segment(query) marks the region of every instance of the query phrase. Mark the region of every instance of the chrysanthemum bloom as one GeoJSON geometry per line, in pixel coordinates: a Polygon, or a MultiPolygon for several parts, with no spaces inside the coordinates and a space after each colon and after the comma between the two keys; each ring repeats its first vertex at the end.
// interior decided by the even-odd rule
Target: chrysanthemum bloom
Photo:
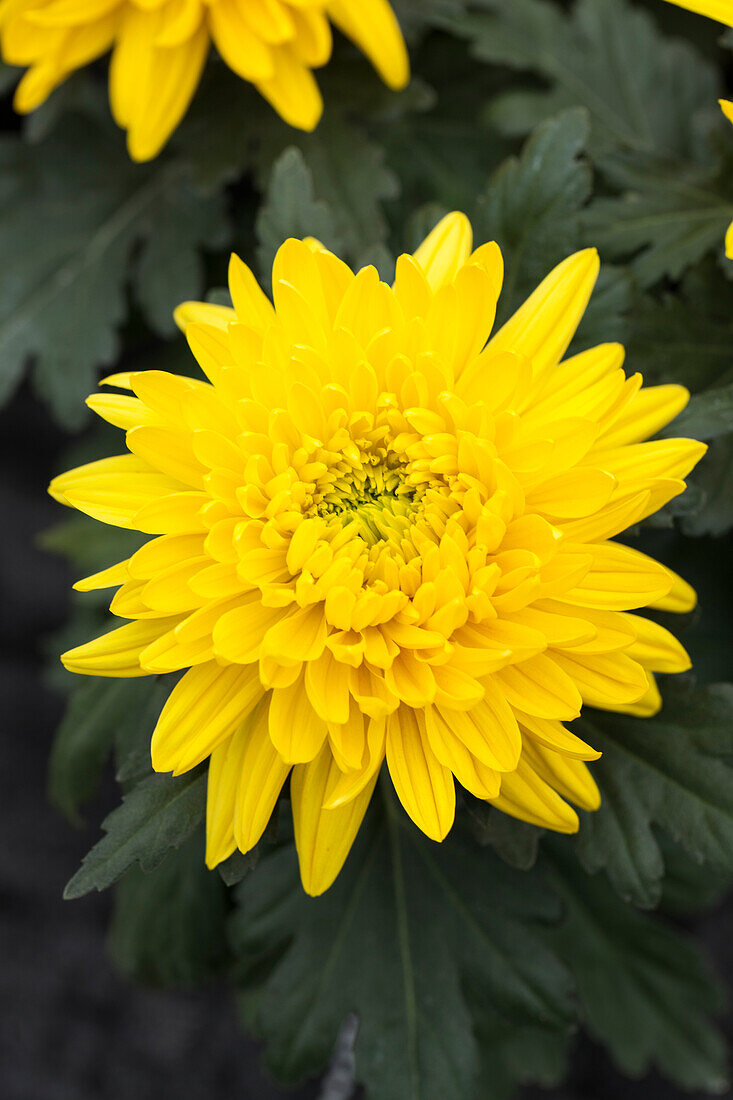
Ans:
{"type": "Polygon", "coordinates": [[[227,65],[239,76],[254,85],[289,125],[306,130],[314,129],[322,113],[322,99],[312,71],[328,62],[332,48],[331,22],[356,43],[391,87],[400,88],[408,81],[409,67],[404,41],[388,0],[0,0],[0,49],[6,63],[29,67],[16,90],[14,106],[22,114],[37,108],[70,73],[112,50],[109,84],[111,106],[116,122],[127,131],[130,157],[142,161],[156,156],[184,114],[199,82],[212,40],[227,65]]]}
{"type": "Polygon", "coordinates": [[[398,796],[415,824],[438,842],[454,823],[456,778],[466,790],[516,817],[563,833],[578,830],[578,816],[567,800],[590,810],[600,801],[586,762],[600,755],[563,725],[579,716],[583,704],[648,716],[661,706],[652,671],[677,672],[690,667],[686,652],[665,628],[630,612],[646,606],[684,612],[696,602],[689,586],[660,564],[612,539],[684,490],[683,478],[706,450],[701,443],[679,438],[643,443],[678,413],[689,397],[680,385],[645,388],[622,372],[623,347],[609,343],[563,360],[598,275],[596,250],[583,251],[562,262],[503,327],[489,340],[502,280],[502,254],[493,242],[471,252],[471,225],[458,213],[445,217],[413,256],[400,256],[392,288],[369,266],[356,274],[315,241],[287,240],[273,266],[273,306],[236,256],[229,267],[233,309],[197,303],[181,305],[177,316],[208,383],[150,370],[106,380],[136,395],[94,395],[88,403],[101,417],[126,430],[130,454],[95,462],[56,478],[50,490],[57,499],[105,522],[156,536],[129,559],[76,584],[82,590],[120,585],[110,609],[131,622],[62,656],[67,669],[91,675],[137,676],[189,669],[174,687],[152,737],[152,763],[157,772],[184,773],[208,758],[208,865],[253,847],[263,833],[288,774],[304,889],[316,895],[331,885],[349,851],[385,759],[398,796]]]}

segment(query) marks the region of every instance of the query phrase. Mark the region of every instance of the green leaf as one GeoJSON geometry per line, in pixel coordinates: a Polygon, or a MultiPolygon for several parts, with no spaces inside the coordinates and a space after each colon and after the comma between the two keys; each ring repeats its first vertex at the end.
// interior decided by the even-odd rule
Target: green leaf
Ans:
{"type": "Polygon", "coordinates": [[[399,191],[397,176],[386,166],[384,151],[380,145],[369,139],[360,124],[329,112],[314,133],[297,136],[295,146],[278,157],[279,147],[272,141],[261,146],[258,157],[260,179],[267,178],[274,160],[275,166],[268,192],[268,202],[279,201],[282,209],[274,216],[288,226],[292,223],[297,227],[280,237],[314,235],[333,248],[337,248],[341,257],[359,268],[368,262],[367,253],[386,242],[388,227],[382,205],[386,200],[395,198],[399,191]],[[312,204],[314,194],[328,211],[329,222],[324,221],[323,233],[307,227],[312,216],[321,217],[305,210],[302,215],[289,215],[282,206],[304,201],[307,193],[312,204]],[[289,190],[278,198],[272,193],[277,182],[289,190]],[[297,196],[287,197],[291,188],[299,191],[297,196]],[[294,156],[296,148],[300,153],[300,161],[294,156]]]}
{"type": "Polygon", "coordinates": [[[243,880],[257,865],[259,861],[260,851],[259,846],[246,853],[236,851],[222,863],[218,865],[217,870],[226,886],[234,886],[243,880]]]}
{"type": "Polygon", "coordinates": [[[178,848],[204,820],[206,793],[206,774],[195,770],[175,780],[166,775],[153,775],[143,781],[123,797],[123,802],[104,821],[102,827],[106,834],[85,857],[79,870],[69,882],[64,892],[65,899],[77,898],[95,889],[103,891],[137,862],[144,871],[155,870],[172,848],[178,848]]]}
{"type": "Polygon", "coordinates": [[[669,158],[695,158],[699,152],[697,113],[700,109],[713,111],[719,83],[712,66],[685,42],[669,40],[661,34],[650,15],[624,0],[578,0],[568,14],[560,5],[544,0],[474,0],[469,14],[458,13],[445,21],[449,28],[472,41],[472,51],[478,58],[538,74],[549,84],[545,90],[507,92],[492,105],[490,120],[512,134],[525,134],[547,118],[568,107],[584,106],[591,114],[592,128],[589,150],[594,157],[619,149],[669,158]]]}
{"type": "Polygon", "coordinates": [[[518,1086],[537,1084],[547,1089],[560,1083],[566,1071],[568,1035],[555,1029],[534,1025],[517,1025],[515,1021],[506,1020],[484,1003],[475,1013],[474,1024],[480,1051],[479,1087],[475,1100],[509,1100],[516,1096],[518,1086]]]}
{"type": "Polygon", "coordinates": [[[122,137],[110,122],[90,116],[64,115],[64,122],[36,144],[27,144],[16,135],[0,140],[4,200],[0,220],[0,250],[14,261],[0,273],[0,399],[7,400],[19,382],[25,363],[34,360],[34,386],[67,426],[79,426],[87,412],[82,401],[93,385],[96,368],[114,361],[119,351],[117,330],[128,314],[127,287],[132,284],[147,320],[159,333],[173,332],[172,310],[182,299],[199,296],[202,279],[198,250],[223,244],[225,226],[221,198],[199,196],[189,182],[186,167],[161,157],[150,165],[134,165],[127,156],[122,137]]]}
{"type": "Polygon", "coordinates": [[[129,557],[149,538],[138,532],[108,526],[81,514],[74,514],[42,532],[37,541],[44,550],[60,555],[68,560],[81,577],[91,574],[129,557]]]}
{"type": "Polygon", "coordinates": [[[724,872],[705,863],[701,863],[691,857],[665,834],[661,833],[659,838],[664,857],[665,870],[660,911],[674,916],[698,914],[717,905],[730,890],[733,880],[730,872],[724,872]]]}
{"type": "Polygon", "coordinates": [[[712,442],[694,476],[694,484],[702,491],[703,497],[700,505],[693,514],[683,516],[680,522],[683,533],[693,536],[710,535],[718,537],[724,534],[733,527],[733,436],[729,435],[712,442]]]}
{"type": "Polygon", "coordinates": [[[156,870],[146,873],[138,868],[131,868],[116,886],[114,911],[109,937],[111,954],[119,969],[128,979],[155,985],[191,986],[206,981],[219,971],[227,956],[224,922],[226,910],[226,888],[217,874],[205,867],[203,835],[197,834],[168,856],[156,870]]]}
{"type": "Polygon", "coordinates": [[[116,768],[115,779],[125,790],[152,775],[151,750],[151,737],[164,704],[177,679],[175,675],[141,677],[127,682],[135,685],[125,702],[124,710],[120,714],[115,732],[114,751],[116,768]]]}
{"type": "Polygon", "coordinates": [[[312,175],[299,148],[291,147],[281,154],[273,167],[265,199],[257,214],[256,231],[259,242],[257,253],[260,272],[263,282],[269,285],[273,260],[280,245],[289,237],[302,238],[308,236],[316,237],[327,247],[337,252],[341,249],[341,240],[330,211],[323,201],[315,199],[312,175]]]}
{"type": "Polygon", "coordinates": [[[539,842],[543,830],[499,811],[483,802],[466,796],[467,807],[475,837],[480,844],[491,846],[499,857],[511,866],[524,870],[532,869],[537,859],[539,842]]]}
{"type": "Polygon", "coordinates": [[[733,218],[733,188],[730,165],[700,166],[691,162],[672,162],[653,157],[643,157],[637,154],[618,154],[614,160],[613,183],[623,193],[619,198],[597,198],[585,214],[583,220],[586,237],[612,260],[630,260],[633,271],[641,287],[651,286],[665,276],[676,279],[711,250],[723,256],[723,242],[727,226],[733,218]]]}
{"type": "Polygon", "coordinates": [[[437,203],[450,209],[469,210],[491,174],[513,150],[513,143],[502,138],[481,116],[480,105],[506,84],[506,73],[467,59],[464,43],[441,36],[430,37],[412,58],[414,69],[427,84],[422,86],[422,98],[416,102],[414,111],[389,120],[389,125],[372,124],[371,128],[387,151],[388,163],[398,172],[403,198],[391,207],[399,233],[398,239],[400,248],[404,242],[403,228],[418,206],[437,203]]]}
{"type": "Polygon", "coordinates": [[[329,1056],[342,1020],[352,1010],[359,1016],[355,1075],[375,1100],[469,1100],[477,1084],[479,1052],[464,986],[478,1015],[498,1012],[507,1024],[563,1029],[572,1016],[566,974],[545,946],[538,923],[557,919],[556,903],[539,876],[513,871],[485,850],[456,835],[438,846],[421,837],[389,798],[386,820],[376,804],[336,884],[321,898],[309,899],[301,888],[292,845],[265,856],[236,891],[238,907],[230,930],[235,953],[257,982],[256,996],[248,998],[250,1018],[267,1042],[267,1061],[277,1075],[291,1082],[320,1068],[329,1056]],[[285,943],[287,949],[264,980],[258,964],[285,943]]]}
{"type": "Polygon", "coordinates": [[[502,316],[510,315],[554,265],[571,253],[579,243],[579,211],[591,192],[591,174],[587,164],[579,159],[588,134],[588,116],[584,110],[571,110],[541,125],[526,144],[519,158],[510,158],[495,173],[476,207],[474,222],[477,241],[494,240],[501,246],[505,265],[505,276],[501,302],[502,316]]]}
{"type": "MultiPolygon", "coordinates": [[[[732,380],[731,350],[733,346],[733,282],[721,278],[719,269],[710,261],[687,273],[675,293],[665,292],[658,297],[636,293],[629,319],[628,361],[631,368],[640,370],[647,384],[675,382],[685,385],[694,392],[732,380]]],[[[676,420],[671,429],[676,431],[676,420]]]]}
{"type": "Polygon", "coordinates": [[[587,1028],[592,1036],[605,1046],[622,1072],[637,1078],[655,1066],[684,1088],[723,1093],[727,1088],[725,1042],[708,1017],[722,1009],[722,989],[710,974],[695,944],[659,921],[642,914],[618,899],[602,876],[590,877],[579,872],[564,844],[555,842],[552,849],[555,869],[553,880],[565,903],[565,920],[551,936],[576,979],[587,1028]]]}
{"type": "Polygon", "coordinates": [[[147,761],[149,770],[149,745],[151,726],[147,724],[145,714],[153,698],[157,695],[155,677],[128,680],[105,678],[84,678],[71,698],[63,720],[56,734],[49,762],[48,787],[50,800],[72,821],[80,821],[79,808],[94,792],[100,780],[102,770],[123,729],[147,726],[147,761]]]}
{"type": "Polygon", "coordinates": [[[653,825],[659,824],[695,858],[707,860],[720,867],[733,871],[733,769],[721,757],[733,750],[733,686],[725,684],[694,688],[689,682],[674,680],[665,689],[665,706],[656,718],[638,719],[593,710],[578,723],[580,735],[604,754],[592,768],[603,798],[599,811],[583,814],[577,845],[583,864],[591,871],[605,868],[614,886],[625,899],[647,907],[654,906],[660,898],[664,861],[653,825]]]}
{"type": "Polygon", "coordinates": [[[668,436],[689,437],[704,441],[710,440],[733,431],[733,382],[727,385],[693,396],[688,405],[663,433],[668,436]]]}

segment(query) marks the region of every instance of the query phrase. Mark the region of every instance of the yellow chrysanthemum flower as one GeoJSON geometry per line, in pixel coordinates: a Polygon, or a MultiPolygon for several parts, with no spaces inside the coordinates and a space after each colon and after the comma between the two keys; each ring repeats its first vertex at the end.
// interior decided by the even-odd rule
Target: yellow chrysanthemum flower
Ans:
{"type": "Polygon", "coordinates": [[[332,48],[331,22],[353,40],[369,58],[388,85],[399,89],[408,82],[409,66],[405,45],[389,0],[0,0],[0,49],[6,63],[29,67],[16,89],[14,106],[22,114],[37,108],[70,73],[112,50],[109,84],[111,108],[117,123],[127,131],[130,157],[141,162],[156,156],[184,115],[199,82],[211,41],[232,71],[255,86],[289,125],[311,131],[320,119],[323,103],[312,70],[328,62],[332,48]]]}
{"type": "Polygon", "coordinates": [[[273,263],[273,306],[239,258],[231,258],[230,285],[234,309],[188,302],[176,314],[208,383],[150,370],[106,380],[136,395],[92,395],[88,403],[101,417],[126,430],[129,454],[92,463],[56,478],[49,490],[58,500],[107,523],[156,535],[129,559],[76,584],[81,591],[120,585],[110,609],[131,622],[62,656],[67,669],[91,675],[135,676],[189,669],[173,689],[152,736],[153,768],[180,774],[210,758],[207,825],[209,866],[257,844],[289,773],[296,840],[305,890],[315,895],[329,887],[347,856],[385,759],[402,806],[427,836],[439,842],[453,826],[455,778],[473,795],[533,824],[570,834],[579,819],[565,799],[589,810],[599,806],[599,793],[585,762],[600,755],[565,727],[587,705],[649,716],[661,706],[652,671],[675,672],[689,668],[688,655],[667,629],[630,612],[645,607],[685,612],[696,600],[688,585],[653,559],[611,540],[685,489],[683,479],[706,448],[685,438],[644,442],[683,409],[689,393],[675,384],[642,389],[640,376],[624,377],[622,346],[609,343],[563,360],[600,270],[596,250],[584,250],[561,263],[504,326],[489,340],[502,280],[502,255],[493,242],[472,250],[471,224],[458,212],[444,219],[414,254],[400,256],[392,288],[370,266],[356,273],[314,241],[287,240],[273,263]]]}
{"type": "Polygon", "coordinates": [[[733,0],[667,0],[671,3],[729,26],[733,27],[733,0]]]}

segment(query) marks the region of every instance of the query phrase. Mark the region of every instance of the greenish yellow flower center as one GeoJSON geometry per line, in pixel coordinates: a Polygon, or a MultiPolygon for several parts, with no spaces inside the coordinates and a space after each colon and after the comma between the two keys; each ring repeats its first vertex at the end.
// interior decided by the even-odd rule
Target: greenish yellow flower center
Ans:
{"type": "Polygon", "coordinates": [[[360,456],[360,464],[336,480],[316,508],[317,514],[325,518],[338,517],[344,527],[356,522],[359,536],[371,547],[379,542],[401,537],[412,521],[416,506],[416,489],[405,482],[405,465],[397,456],[389,452],[380,454],[372,452],[360,456]]]}

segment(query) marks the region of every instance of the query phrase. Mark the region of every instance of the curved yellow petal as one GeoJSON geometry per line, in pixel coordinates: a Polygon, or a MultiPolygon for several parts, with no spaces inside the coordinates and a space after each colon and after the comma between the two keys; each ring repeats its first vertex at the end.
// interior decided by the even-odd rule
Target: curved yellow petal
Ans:
{"type": "Polygon", "coordinates": [[[230,666],[223,668],[214,660],[190,669],[174,687],[159,717],[151,742],[151,754],[154,771],[178,774],[186,772],[208,757],[219,744],[230,736],[236,727],[249,714],[263,694],[256,667],[230,666]]]}
{"type": "Polygon", "coordinates": [[[467,261],[471,252],[473,237],[472,227],[467,217],[458,211],[445,215],[415,251],[413,258],[424,274],[432,291],[451,283],[459,270],[467,261]]]}
{"type": "Polygon", "coordinates": [[[408,55],[397,19],[388,0],[329,0],[327,11],[331,19],[349,37],[353,40],[371,61],[384,81],[393,89],[400,89],[406,85],[410,76],[408,55]]]}
{"type": "Polygon", "coordinates": [[[388,718],[386,746],[386,756],[390,775],[401,803],[416,825],[432,840],[442,841],[453,824],[455,812],[455,789],[452,771],[439,762],[430,746],[426,732],[419,722],[415,711],[404,706],[388,718]]]}
{"type": "Polygon", "coordinates": [[[291,797],[296,846],[298,853],[302,883],[307,894],[317,897],[330,887],[344,864],[362,821],[376,784],[377,774],[373,775],[361,792],[345,804],[335,808],[324,808],[341,775],[329,748],[325,746],[314,760],[294,767],[291,782],[291,797]]]}
{"type": "Polygon", "coordinates": [[[600,260],[596,249],[590,248],[572,255],[557,266],[488,343],[493,352],[507,350],[526,356],[532,363],[535,376],[558,364],[570,343],[581,320],[599,273],[600,260]]]}
{"type": "Polygon", "coordinates": [[[234,825],[234,834],[238,849],[246,853],[259,841],[271,817],[284,783],[290,771],[290,765],[284,762],[275,749],[270,739],[268,729],[268,703],[265,699],[252,713],[234,736],[242,741],[241,768],[235,806],[234,825]]]}

